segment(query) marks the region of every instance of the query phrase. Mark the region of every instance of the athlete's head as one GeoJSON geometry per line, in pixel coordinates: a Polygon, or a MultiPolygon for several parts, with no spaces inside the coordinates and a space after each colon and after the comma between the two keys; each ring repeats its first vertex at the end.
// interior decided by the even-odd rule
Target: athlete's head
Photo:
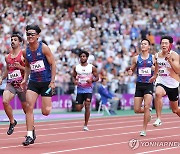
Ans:
{"type": "Polygon", "coordinates": [[[140,47],[141,45],[141,49],[142,53],[144,51],[149,51],[150,47],[150,41],[147,39],[145,38],[141,40],[141,44],[140,47]]]}
{"type": "Polygon", "coordinates": [[[38,25],[32,25],[34,24],[30,25],[27,25],[26,28],[26,33],[28,42],[33,43],[31,42],[37,41],[39,37],[39,32],[40,34],[41,30],[38,25]]]}
{"type": "Polygon", "coordinates": [[[11,46],[14,50],[15,49],[20,46],[20,44],[23,40],[20,34],[21,33],[15,32],[11,35],[11,46]]]}
{"type": "Polygon", "coordinates": [[[162,51],[165,52],[169,52],[171,49],[173,41],[173,38],[170,36],[162,36],[161,39],[160,43],[162,51]]]}
{"type": "Polygon", "coordinates": [[[89,53],[88,52],[84,50],[80,50],[79,53],[80,62],[82,63],[86,63],[88,59],[89,55],[89,53]]]}

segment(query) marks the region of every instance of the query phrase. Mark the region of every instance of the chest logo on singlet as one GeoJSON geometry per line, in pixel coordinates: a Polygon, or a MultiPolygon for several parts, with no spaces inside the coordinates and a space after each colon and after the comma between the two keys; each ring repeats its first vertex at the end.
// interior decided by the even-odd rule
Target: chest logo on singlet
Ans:
{"type": "Polygon", "coordinates": [[[39,61],[32,62],[30,65],[32,71],[35,72],[40,72],[45,70],[45,66],[43,60],[39,60],[39,61]]]}
{"type": "Polygon", "coordinates": [[[138,70],[139,76],[151,76],[151,67],[140,67],[138,70]]]}
{"type": "Polygon", "coordinates": [[[11,83],[11,81],[15,81],[22,80],[22,76],[20,70],[14,70],[13,72],[9,73],[8,74],[8,79],[11,83]]]}

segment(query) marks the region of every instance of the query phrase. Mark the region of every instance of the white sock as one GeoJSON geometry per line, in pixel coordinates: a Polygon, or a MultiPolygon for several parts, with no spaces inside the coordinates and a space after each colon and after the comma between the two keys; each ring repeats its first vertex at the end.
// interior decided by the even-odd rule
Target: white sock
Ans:
{"type": "Polygon", "coordinates": [[[30,136],[33,140],[33,132],[31,131],[27,131],[27,136],[30,136]]]}

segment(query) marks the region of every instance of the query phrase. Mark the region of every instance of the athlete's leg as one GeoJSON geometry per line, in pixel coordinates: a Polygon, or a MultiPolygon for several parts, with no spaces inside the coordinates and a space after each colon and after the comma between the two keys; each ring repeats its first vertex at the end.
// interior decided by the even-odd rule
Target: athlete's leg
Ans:
{"type": "Polygon", "coordinates": [[[9,90],[5,90],[3,93],[3,104],[5,112],[9,119],[11,124],[15,123],[14,122],[13,112],[12,108],[10,104],[10,101],[14,98],[15,94],[11,93],[9,90]]]}
{"type": "Polygon", "coordinates": [[[166,95],[166,92],[163,87],[159,86],[157,86],[155,92],[155,104],[156,114],[158,119],[161,119],[162,105],[163,107],[162,97],[166,95]]]}
{"type": "Polygon", "coordinates": [[[85,102],[85,121],[84,126],[87,126],[89,120],[90,114],[90,107],[91,99],[89,98],[87,98],[85,102]]]}
{"type": "Polygon", "coordinates": [[[180,117],[180,107],[178,107],[178,100],[176,101],[170,101],[170,105],[172,110],[172,112],[176,114],[180,117]]]}
{"type": "Polygon", "coordinates": [[[52,107],[52,102],[51,97],[42,96],[42,109],[41,107],[42,113],[43,115],[48,116],[50,114],[52,107]]]}
{"type": "Polygon", "coordinates": [[[27,90],[26,95],[27,106],[26,115],[26,121],[27,131],[31,131],[33,130],[34,122],[34,118],[33,111],[35,103],[38,97],[38,94],[36,92],[29,90],[27,90]]]}
{"type": "Polygon", "coordinates": [[[147,126],[150,116],[150,107],[152,100],[152,95],[151,94],[148,94],[144,95],[144,117],[143,126],[143,130],[146,131],[147,126]]]}
{"type": "Polygon", "coordinates": [[[144,109],[145,108],[141,107],[143,99],[143,97],[134,97],[134,112],[137,113],[144,113],[144,109]]]}

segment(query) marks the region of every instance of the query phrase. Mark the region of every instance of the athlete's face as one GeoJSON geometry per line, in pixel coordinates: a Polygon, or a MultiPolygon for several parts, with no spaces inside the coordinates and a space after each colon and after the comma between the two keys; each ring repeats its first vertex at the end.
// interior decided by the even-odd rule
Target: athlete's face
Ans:
{"type": "Polygon", "coordinates": [[[31,43],[32,43],[38,40],[39,35],[37,34],[35,30],[28,30],[26,33],[28,42],[31,43]]]}
{"type": "Polygon", "coordinates": [[[168,39],[163,39],[161,42],[161,48],[163,52],[168,52],[169,51],[170,43],[168,39]]]}
{"type": "Polygon", "coordinates": [[[80,56],[80,62],[82,63],[86,63],[88,59],[89,58],[85,55],[87,54],[82,53],[80,56]]]}
{"type": "Polygon", "coordinates": [[[144,51],[148,51],[150,48],[149,42],[147,40],[143,40],[141,43],[141,51],[143,52],[144,51]]]}
{"type": "Polygon", "coordinates": [[[18,37],[11,37],[11,47],[14,49],[18,48],[20,46],[20,42],[18,37]]]}

